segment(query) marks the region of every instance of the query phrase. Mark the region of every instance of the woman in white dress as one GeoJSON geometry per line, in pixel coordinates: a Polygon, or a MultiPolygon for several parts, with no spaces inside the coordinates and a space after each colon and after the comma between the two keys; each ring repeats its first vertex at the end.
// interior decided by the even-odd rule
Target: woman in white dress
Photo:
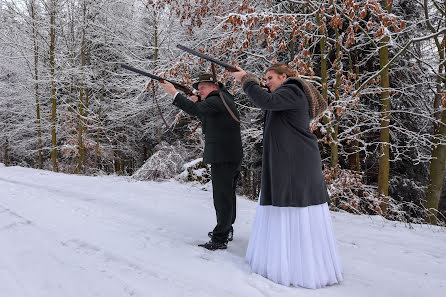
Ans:
{"type": "Polygon", "coordinates": [[[246,260],[251,266],[252,271],[282,285],[310,288],[319,288],[342,281],[342,267],[336,244],[328,205],[329,197],[322,172],[322,165],[316,137],[310,130],[310,120],[319,115],[327,108],[327,104],[318,91],[310,83],[295,77],[294,73],[286,64],[276,64],[267,69],[265,76],[269,92],[259,85],[259,79],[239,68],[239,72],[230,73],[242,84],[242,88],[254,105],[266,111],[263,139],[262,174],[261,192],[247,251],[246,260]]]}

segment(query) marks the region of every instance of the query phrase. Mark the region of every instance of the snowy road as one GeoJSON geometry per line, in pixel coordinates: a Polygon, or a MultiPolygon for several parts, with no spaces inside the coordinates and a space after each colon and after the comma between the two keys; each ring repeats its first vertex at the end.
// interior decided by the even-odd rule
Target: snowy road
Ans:
{"type": "Polygon", "coordinates": [[[400,224],[366,216],[333,213],[333,221],[344,268],[344,282],[340,285],[317,290],[283,287],[251,273],[243,258],[247,245],[256,203],[242,198],[238,199],[238,216],[235,228],[234,241],[230,243],[228,250],[212,252],[199,248],[195,244],[207,240],[207,232],[212,229],[215,219],[210,193],[191,186],[173,181],[160,183],[150,182],[138,182],[118,177],[89,177],[61,174],[17,167],[4,167],[0,166],[0,296],[17,297],[158,296],[224,297],[231,296],[376,296],[435,297],[446,296],[446,231],[422,226],[409,229],[400,224]]]}

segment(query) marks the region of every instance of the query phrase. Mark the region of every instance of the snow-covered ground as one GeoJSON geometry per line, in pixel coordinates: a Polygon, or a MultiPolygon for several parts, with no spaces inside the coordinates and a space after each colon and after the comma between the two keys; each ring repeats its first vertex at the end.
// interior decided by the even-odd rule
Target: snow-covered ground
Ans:
{"type": "Polygon", "coordinates": [[[242,198],[238,198],[238,218],[236,222],[234,240],[226,250],[212,252],[196,246],[197,243],[207,241],[207,233],[214,226],[215,218],[210,192],[203,191],[191,185],[174,182],[139,182],[119,177],[91,177],[68,175],[17,167],[5,167],[0,164],[0,297],[58,297],[189,296],[193,297],[266,296],[325,296],[330,297],[365,296],[446,297],[446,233],[444,229],[417,225],[411,229],[402,224],[386,221],[378,217],[358,216],[342,213],[332,213],[335,232],[344,267],[344,280],[342,284],[316,290],[284,287],[252,273],[244,260],[256,203],[242,198]]]}

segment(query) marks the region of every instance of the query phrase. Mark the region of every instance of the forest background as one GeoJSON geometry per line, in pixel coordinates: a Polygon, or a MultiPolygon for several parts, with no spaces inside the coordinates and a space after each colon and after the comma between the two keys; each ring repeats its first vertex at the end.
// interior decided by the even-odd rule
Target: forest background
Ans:
{"type": "MultiPolygon", "coordinates": [[[[8,166],[16,165],[84,175],[105,174],[133,175],[138,178],[162,179],[177,176],[187,163],[185,178],[204,183],[209,180],[208,168],[199,162],[189,162],[200,157],[203,145],[198,120],[185,115],[172,105],[172,98],[164,94],[157,83],[122,69],[119,64],[126,64],[190,86],[199,73],[210,71],[210,64],[179,50],[176,45],[181,44],[201,51],[262,77],[264,70],[274,62],[288,63],[302,77],[312,82],[329,102],[329,109],[311,124],[311,129],[317,135],[327,184],[331,195],[331,208],[359,214],[378,214],[390,219],[413,223],[445,224],[446,208],[445,170],[446,152],[446,1],[422,0],[297,0],[275,1],[220,0],[107,0],[0,0],[0,162],[8,166]]],[[[234,95],[241,115],[244,156],[239,193],[254,199],[258,196],[260,186],[263,112],[253,106],[227,72],[219,68],[219,77],[234,95]]]]}

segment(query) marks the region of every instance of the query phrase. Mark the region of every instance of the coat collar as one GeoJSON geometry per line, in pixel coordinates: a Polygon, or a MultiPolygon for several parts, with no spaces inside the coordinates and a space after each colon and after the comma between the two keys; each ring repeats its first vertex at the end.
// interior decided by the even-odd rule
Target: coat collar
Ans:
{"type": "Polygon", "coordinates": [[[288,84],[294,84],[299,86],[305,94],[309,103],[310,110],[310,118],[312,119],[317,117],[321,115],[328,107],[327,102],[322,96],[319,91],[315,88],[313,84],[305,80],[300,78],[290,77],[284,81],[283,85],[288,84]]]}

